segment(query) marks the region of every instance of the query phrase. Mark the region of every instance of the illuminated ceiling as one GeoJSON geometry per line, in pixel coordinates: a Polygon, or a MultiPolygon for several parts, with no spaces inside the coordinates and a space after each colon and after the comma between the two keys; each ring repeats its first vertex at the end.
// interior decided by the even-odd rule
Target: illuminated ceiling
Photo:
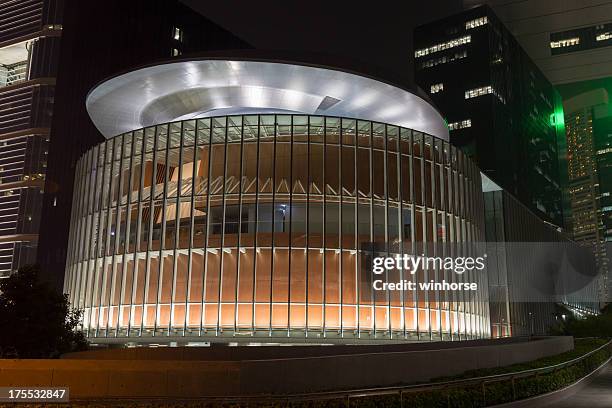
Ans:
{"type": "Polygon", "coordinates": [[[448,130],[443,119],[436,109],[420,97],[404,89],[367,77],[329,68],[264,61],[225,60],[207,59],[169,63],[143,68],[109,79],[93,89],[87,97],[87,109],[94,123],[103,135],[108,138],[129,131],[153,125],[192,118],[223,115],[277,112],[349,117],[398,125],[417,130],[448,140],[448,130]]]}
{"type": "Polygon", "coordinates": [[[12,65],[20,62],[27,61],[28,57],[27,42],[20,42],[22,43],[14,44],[1,48],[0,49],[0,65],[12,65]]]}

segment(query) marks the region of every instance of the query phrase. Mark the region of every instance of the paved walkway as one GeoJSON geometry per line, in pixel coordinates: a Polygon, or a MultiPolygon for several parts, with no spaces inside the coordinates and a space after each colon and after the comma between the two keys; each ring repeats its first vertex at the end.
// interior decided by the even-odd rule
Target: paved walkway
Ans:
{"type": "Polygon", "coordinates": [[[601,372],[586,385],[574,394],[564,399],[553,404],[554,408],[589,408],[612,407],[612,363],[609,363],[601,372]]]}
{"type": "Polygon", "coordinates": [[[612,362],[609,362],[606,366],[577,384],[562,391],[555,392],[528,399],[495,406],[498,408],[593,408],[612,408],[612,362]]]}

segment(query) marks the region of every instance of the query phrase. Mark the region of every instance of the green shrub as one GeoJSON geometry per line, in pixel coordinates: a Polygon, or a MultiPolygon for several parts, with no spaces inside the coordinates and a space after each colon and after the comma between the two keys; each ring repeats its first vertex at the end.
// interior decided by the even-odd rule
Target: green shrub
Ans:
{"type": "Polygon", "coordinates": [[[500,404],[513,401],[514,397],[513,384],[512,380],[509,381],[503,380],[485,384],[485,399],[487,404],[492,405],[496,404],[500,404]]]}
{"type": "Polygon", "coordinates": [[[390,395],[369,396],[357,398],[351,398],[350,408],[375,408],[382,407],[399,408],[402,406],[401,399],[399,394],[388,394],[390,395]]]}
{"type": "Polygon", "coordinates": [[[404,406],[418,408],[440,408],[448,406],[448,397],[447,393],[439,390],[429,390],[431,391],[413,392],[407,392],[403,394],[403,398],[404,406]]]}
{"type": "Polygon", "coordinates": [[[593,316],[589,316],[579,319],[571,317],[564,321],[562,321],[556,326],[551,329],[552,334],[557,335],[571,335],[577,337],[612,337],[612,309],[608,308],[608,310],[599,315],[593,316]]]}
{"type": "MultiPolygon", "coordinates": [[[[442,408],[464,408],[481,407],[510,402],[554,391],[572,384],[598,367],[611,355],[610,348],[605,348],[571,366],[558,369],[548,373],[513,379],[506,379],[488,383],[465,386],[459,385],[441,390],[435,390],[412,392],[404,392],[401,401],[399,393],[395,399],[390,396],[369,396],[353,400],[350,407],[395,407],[402,406],[419,408],[423,407],[442,408]]],[[[577,341],[577,350],[562,354],[563,358],[556,356],[543,359],[547,363],[543,366],[541,361],[519,365],[509,372],[515,372],[537,367],[553,365],[576,358],[606,342],[595,339],[577,341]]]]}
{"type": "Polygon", "coordinates": [[[464,408],[479,407],[483,406],[483,389],[482,385],[478,384],[479,385],[456,387],[450,388],[447,392],[448,394],[449,408],[464,408]]]}

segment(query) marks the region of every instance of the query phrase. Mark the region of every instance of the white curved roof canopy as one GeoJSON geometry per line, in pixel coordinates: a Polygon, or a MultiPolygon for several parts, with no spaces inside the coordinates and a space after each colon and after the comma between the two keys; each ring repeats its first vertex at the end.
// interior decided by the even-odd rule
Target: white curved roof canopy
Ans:
{"type": "Polygon", "coordinates": [[[91,91],[87,98],[87,110],[95,125],[105,137],[109,138],[125,132],[153,125],[191,118],[222,115],[276,112],[309,114],[346,117],[375,121],[402,126],[428,133],[448,141],[448,129],[443,119],[436,109],[423,99],[408,91],[370,78],[332,69],[263,61],[196,60],[164,64],[144,68],[115,77],[100,84],[91,91]]]}

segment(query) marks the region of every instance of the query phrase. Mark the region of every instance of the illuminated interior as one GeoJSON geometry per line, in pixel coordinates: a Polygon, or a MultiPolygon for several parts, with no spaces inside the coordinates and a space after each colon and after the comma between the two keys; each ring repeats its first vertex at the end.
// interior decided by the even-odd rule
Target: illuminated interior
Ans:
{"type": "MultiPolygon", "coordinates": [[[[88,151],[79,161],[76,174],[73,214],[65,287],[73,305],[84,310],[83,326],[90,338],[142,338],[165,335],[168,339],[242,337],[370,339],[442,340],[490,337],[485,283],[472,295],[446,295],[433,291],[421,295],[409,292],[371,292],[371,273],[363,264],[363,243],[392,243],[405,252],[414,242],[465,242],[482,240],[483,207],[480,172],[473,163],[445,141],[421,132],[376,122],[335,117],[281,114],[253,114],[186,120],[139,129],[116,136],[88,151]]],[[[478,280],[474,277],[451,277],[448,271],[418,270],[416,279],[478,280]]]]}

